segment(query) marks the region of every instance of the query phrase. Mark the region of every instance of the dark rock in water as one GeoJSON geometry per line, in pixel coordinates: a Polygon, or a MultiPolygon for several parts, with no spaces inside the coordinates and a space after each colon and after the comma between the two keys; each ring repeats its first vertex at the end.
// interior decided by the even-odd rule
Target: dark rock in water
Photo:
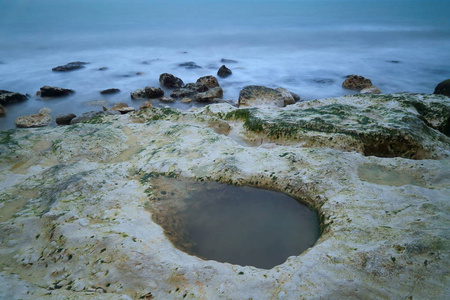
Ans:
{"type": "Polygon", "coordinates": [[[388,62],[396,64],[400,63],[400,61],[398,60],[392,60],[388,61],[388,62]]]}
{"type": "Polygon", "coordinates": [[[72,113],[68,113],[70,114],[58,115],[56,118],[56,123],[59,125],[70,125],[72,118],[73,120],[76,116],[76,115],[72,113]]]}
{"type": "MultiPolygon", "coordinates": [[[[295,99],[292,93],[286,89],[282,88],[273,89],[262,86],[251,85],[243,88],[240,93],[238,103],[239,107],[249,107],[260,106],[283,107],[287,105],[295,103],[295,99]]],[[[295,96],[299,98],[297,94],[295,96]]]]}
{"type": "Polygon", "coordinates": [[[20,102],[28,99],[27,96],[19,93],[7,91],[5,90],[0,90],[0,105],[8,105],[8,104],[20,102]]]}
{"type": "Polygon", "coordinates": [[[82,115],[71,120],[70,124],[74,124],[88,121],[94,118],[95,117],[107,115],[118,115],[122,114],[118,111],[114,110],[111,110],[107,111],[96,111],[86,112],[82,114],[82,115]]]}
{"type": "Polygon", "coordinates": [[[112,89],[107,89],[100,92],[100,94],[105,95],[119,93],[120,91],[120,89],[116,88],[110,88],[112,89]]]}
{"type": "Polygon", "coordinates": [[[238,61],[230,59],[222,58],[220,61],[220,62],[225,64],[226,63],[238,63],[238,61]]]}
{"type": "Polygon", "coordinates": [[[174,90],[171,94],[170,96],[174,98],[180,98],[191,97],[199,93],[208,91],[209,88],[206,85],[198,83],[188,83],[183,87],[179,89],[174,90]]]}
{"type": "Polygon", "coordinates": [[[233,72],[224,65],[222,65],[219,69],[217,73],[218,76],[224,78],[225,78],[231,75],[232,73],[233,72]]]}
{"type": "Polygon", "coordinates": [[[101,67],[97,70],[102,71],[104,71],[108,69],[108,67],[101,67]]]}
{"type": "Polygon", "coordinates": [[[0,116],[4,116],[5,115],[5,111],[4,107],[0,104],[0,116]]]}
{"type": "Polygon", "coordinates": [[[138,89],[130,93],[131,100],[132,99],[142,99],[146,98],[145,91],[145,89],[138,89]]]}
{"type": "Polygon", "coordinates": [[[202,102],[210,102],[214,100],[214,99],[218,99],[223,97],[223,92],[222,88],[218,87],[214,87],[204,92],[201,92],[193,96],[193,100],[195,101],[202,102]]]}
{"type": "Polygon", "coordinates": [[[444,95],[450,97],[450,79],[448,79],[446,80],[441,82],[437,85],[435,89],[434,94],[439,94],[444,95]]]}
{"type": "Polygon", "coordinates": [[[146,98],[153,99],[158,98],[164,96],[164,92],[161,88],[157,87],[152,87],[146,86],[144,90],[146,98]]]}
{"type": "Polygon", "coordinates": [[[60,88],[60,87],[43,86],[39,89],[41,90],[37,92],[37,95],[39,95],[42,97],[50,97],[54,98],[59,97],[64,97],[72,94],[76,92],[75,91],[71,89],[60,88]]]}
{"type": "Polygon", "coordinates": [[[65,65],[59,66],[52,68],[52,71],[64,72],[69,71],[80,69],[85,67],[84,65],[88,64],[87,62],[83,62],[78,61],[74,62],[71,62],[65,65]]]}
{"type": "Polygon", "coordinates": [[[15,119],[15,123],[16,127],[21,128],[29,128],[42,127],[46,126],[50,124],[52,120],[52,118],[50,114],[51,110],[48,108],[42,108],[39,112],[38,114],[34,114],[26,116],[19,117],[15,119]]]}
{"type": "Polygon", "coordinates": [[[201,68],[203,67],[199,66],[194,62],[187,62],[179,64],[180,67],[185,67],[187,69],[194,69],[201,68]]]}
{"type": "Polygon", "coordinates": [[[166,88],[179,88],[183,86],[184,85],[183,81],[179,78],[174,76],[174,75],[168,73],[164,73],[160,75],[159,79],[160,85],[166,88]]]}
{"type": "Polygon", "coordinates": [[[342,87],[349,89],[360,91],[363,89],[368,88],[372,86],[372,83],[370,79],[367,79],[362,76],[354,75],[349,75],[346,80],[342,83],[342,87]]]}
{"type": "Polygon", "coordinates": [[[334,83],[334,80],[333,79],[325,78],[318,78],[311,80],[316,83],[323,84],[330,84],[334,83]]]}
{"type": "Polygon", "coordinates": [[[210,76],[204,76],[198,79],[196,83],[205,85],[209,88],[219,87],[219,84],[217,78],[213,76],[209,75],[210,76]]]}

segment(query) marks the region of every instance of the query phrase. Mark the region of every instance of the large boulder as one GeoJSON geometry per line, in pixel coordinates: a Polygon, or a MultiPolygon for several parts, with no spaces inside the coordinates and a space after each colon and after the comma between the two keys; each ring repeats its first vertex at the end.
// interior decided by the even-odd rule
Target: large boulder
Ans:
{"type": "Polygon", "coordinates": [[[203,92],[201,92],[193,96],[193,100],[195,101],[202,102],[210,102],[216,99],[219,99],[223,97],[223,91],[221,87],[215,87],[203,92]]]}
{"type": "Polygon", "coordinates": [[[7,91],[5,90],[0,90],[0,105],[7,105],[13,103],[15,103],[27,100],[27,96],[19,93],[7,91]]]}
{"type": "Polygon", "coordinates": [[[34,114],[26,116],[19,117],[15,119],[15,123],[16,127],[21,128],[27,128],[42,127],[46,126],[50,124],[52,120],[52,118],[50,114],[51,110],[48,108],[42,108],[39,112],[38,114],[34,114]]]}
{"type": "Polygon", "coordinates": [[[146,98],[152,99],[159,98],[164,96],[164,92],[161,88],[157,87],[153,87],[147,86],[144,90],[146,98]]]}
{"type": "Polygon", "coordinates": [[[363,76],[353,75],[348,75],[346,79],[342,84],[342,87],[348,89],[359,91],[363,90],[363,89],[372,87],[372,83],[370,79],[364,78],[363,76]]]}
{"type": "Polygon", "coordinates": [[[208,87],[209,88],[219,87],[219,84],[217,78],[211,75],[207,75],[209,76],[204,76],[200,78],[195,82],[198,84],[202,84],[208,87]]]}
{"type": "Polygon", "coordinates": [[[287,89],[281,88],[274,89],[265,87],[263,86],[251,85],[243,88],[240,93],[238,103],[239,107],[251,107],[264,106],[279,107],[283,107],[287,105],[295,103],[296,99],[298,96],[288,91],[287,89]]]}
{"type": "Polygon", "coordinates": [[[75,93],[75,91],[71,89],[62,88],[58,87],[46,86],[44,86],[39,89],[41,90],[36,93],[36,94],[42,97],[55,98],[59,97],[63,97],[68,96],[74,93],[75,93]]]}
{"type": "Polygon", "coordinates": [[[79,69],[84,68],[86,64],[89,64],[86,62],[77,61],[75,62],[71,62],[64,65],[59,66],[52,68],[52,71],[63,72],[71,71],[79,69]]]}
{"type": "Polygon", "coordinates": [[[160,75],[159,80],[161,86],[166,88],[173,89],[182,87],[184,85],[183,81],[179,78],[174,76],[174,75],[168,73],[164,73],[160,75]]]}
{"type": "Polygon", "coordinates": [[[231,75],[232,75],[232,71],[224,65],[222,65],[219,69],[217,73],[218,76],[222,78],[225,78],[231,75]]]}
{"type": "Polygon", "coordinates": [[[437,85],[435,89],[434,94],[439,94],[444,95],[450,97],[450,79],[448,79],[446,80],[441,82],[437,85]]]}

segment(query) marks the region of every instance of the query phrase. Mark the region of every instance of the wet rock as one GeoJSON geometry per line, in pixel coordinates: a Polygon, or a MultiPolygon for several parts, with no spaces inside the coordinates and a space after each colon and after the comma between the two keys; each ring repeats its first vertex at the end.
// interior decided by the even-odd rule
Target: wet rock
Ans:
{"type": "Polygon", "coordinates": [[[141,109],[153,108],[153,105],[149,102],[151,101],[147,101],[138,108],[141,109]]]}
{"type": "Polygon", "coordinates": [[[400,61],[398,60],[392,60],[388,61],[388,62],[396,64],[400,63],[400,61]]]}
{"type": "Polygon", "coordinates": [[[130,95],[131,99],[142,99],[147,98],[146,96],[145,89],[138,89],[130,93],[130,95]]]}
{"type": "Polygon", "coordinates": [[[187,69],[195,69],[202,68],[202,67],[198,65],[194,62],[190,61],[192,62],[187,62],[179,64],[180,67],[183,67],[187,69]]]}
{"type": "Polygon", "coordinates": [[[164,92],[161,88],[157,87],[152,87],[146,86],[144,90],[145,92],[145,96],[150,99],[153,99],[158,98],[164,96],[164,92]]]}
{"type": "Polygon", "coordinates": [[[232,71],[224,65],[222,65],[219,69],[217,73],[218,76],[222,78],[225,78],[230,76],[231,74],[232,76],[232,71]]]}
{"type": "Polygon", "coordinates": [[[192,97],[194,101],[203,102],[210,102],[214,100],[215,99],[224,97],[223,96],[223,92],[222,88],[218,87],[215,87],[203,92],[198,93],[192,97]]]}
{"type": "Polygon", "coordinates": [[[450,97],[450,79],[447,79],[447,80],[440,82],[435,88],[434,94],[439,94],[444,95],[450,97]]]}
{"type": "Polygon", "coordinates": [[[125,114],[130,112],[135,111],[135,108],[131,107],[127,104],[123,103],[118,103],[109,109],[112,111],[117,111],[121,113],[121,114],[125,114]]]}
{"type": "Polygon", "coordinates": [[[219,87],[219,84],[217,78],[213,76],[209,75],[210,76],[204,76],[198,79],[196,83],[199,84],[201,84],[206,86],[209,88],[219,87]]]}
{"type": "Polygon", "coordinates": [[[381,90],[378,87],[374,86],[370,86],[372,87],[365,88],[360,91],[361,94],[381,94],[381,90]]]}
{"type": "Polygon", "coordinates": [[[176,101],[177,100],[171,97],[161,97],[160,100],[161,102],[172,103],[176,101]]]}
{"type": "Polygon", "coordinates": [[[75,118],[76,116],[76,115],[72,113],[68,113],[70,114],[58,115],[56,118],[56,123],[59,125],[70,125],[71,120],[75,118]]]}
{"type": "Polygon", "coordinates": [[[317,79],[312,79],[312,83],[313,82],[321,84],[325,84],[330,85],[334,83],[334,80],[329,78],[315,78],[317,79]]]}
{"type": "Polygon", "coordinates": [[[71,71],[79,69],[84,68],[86,64],[88,64],[87,62],[83,62],[78,61],[74,62],[71,62],[65,65],[59,66],[52,68],[52,71],[63,72],[71,71]]]}
{"type": "MultiPolygon", "coordinates": [[[[296,101],[293,94],[286,89],[282,88],[275,89],[269,88],[262,86],[251,85],[245,87],[240,91],[238,103],[239,107],[254,106],[262,106],[283,107],[289,104],[293,104],[296,101]]],[[[295,98],[299,98],[297,94],[295,98]]]]}
{"type": "Polygon", "coordinates": [[[362,76],[354,75],[348,75],[346,79],[342,84],[342,87],[349,89],[360,91],[365,88],[369,88],[373,85],[370,79],[367,79],[362,76]]]}
{"type": "Polygon", "coordinates": [[[137,77],[138,76],[142,76],[146,74],[143,72],[136,72],[137,77]]]}
{"type": "Polygon", "coordinates": [[[0,104],[0,116],[4,116],[5,115],[5,111],[4,107],[0,104]]]}
{"type": "Polygon", "coordinates": [[[160,83],[163,87],[171,89],[178,88],[182,87],[184,85],[183,81],[179,78],[174,76],[174,75],[168,73],[164,73],[160,75],[159,80],[160,83]]]}
{"type": "Polygon", "coordinates": [[[52,98],[63,97],[68,96],[74,93],[75,93],[75,91],[71,89],[62,88],[58,87],[46,86],[44,86],[39,89],[41,90],[37,92],[37,95],[44,97],[52,98]]]}
{"type": "Polygon", "coordinates": [[[208,87],[206,85],[198,83],[189,83],[184,86],[184,87],[177,89],[172,92],[170,96],[174,98],[181,98],[190,97],[202,92],[208,91],[208,87]]]}
{"type": "Polygon", "coordinates": [[[19,102],[24,101],[28,99],[27,96],[19,93],[7,91],[5,90],[0,90],[0,105],[6,105],[19,102]]]}
{"type": "Polygon", "coordinates": [[[98,68],[99,71],[103,71],[108,70],[108,67],[102,67],[98,68]]]}
{"type": "Polygon", "coordinates": [[[225,64],[228,63],[228,64],[233,63],[238,63],[238,61],[231,59],[222,58],[220,61],[220,62],[225,64]]]}
{"type": "Polygon", "coordinates": [[[86,112],[81,115],[76,117],[71,120],[70,125],[74,124],[86,122],[92,123],[96,123],[98,121],[94,120],[102,116],[113,115],[118,115],[122,114],[118,111],[113,110],[109,110],[107,111],[96,111],[86,112]]]}
{"type": "Polygon", "coordinates": [[[116,88],[111,88],[109,89],[103,90],[99,93],[103,95],[115,94],[120,92],[120,89],[116,88]]]}
{"type": "Polygon", "coordinates": [[[183,103],[191,103],[192,101],[192,99],[190,98],[182,98],[181,101],[183,103]]]}
{"type": "Polygon", "coordinates": [[[26,116],[24,116],[16,118],[15,123],[16,127],[21,128],[27,128],[42,127],[47,126],[51,123],[52,119],[51,115],[50,114],[51,110],[48,108],[42,108],[39,112],[38,114],[34,114],[26,116]]]}

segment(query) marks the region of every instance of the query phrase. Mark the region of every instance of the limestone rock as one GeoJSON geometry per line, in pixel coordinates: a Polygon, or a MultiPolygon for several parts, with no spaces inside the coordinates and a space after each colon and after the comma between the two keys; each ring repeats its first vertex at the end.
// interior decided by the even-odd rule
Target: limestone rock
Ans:
{"type": "Polygon", "coordinates": [[[86,112],[79,116],[71,120],[70,125],[74,124],[86,122],[93,123],[101,122],[101,117],[111,115],[118,115],[122,114],[118,111],[114,110],[110,110],[106,111],[96,111],[86,112]]]}
{"type": "Polygon", "coordinates": [[[47,108],[42,108],[39,112],[38,114],[34,114],[26,116],[24,116],[16,118],[15,123],[16,127],[21,128],[25,128],[42,127],[47,126],[51,123],[52,119],[51,115],[50,114],[51,110],[47,108]]]}
{"type": "Polygon", "coordinates": [[[444,95],[450,97],[450,79],[448,79],[441,82],[437,85],[435,89],[434,94],[439,94],[444,95]]]}
{"type": "Polygon", "coordinates": [[[201,92],[194,95],[193,98],[194,101],[203,102],[210,102],[214,100],[215,99],[224,97],[223,96],[223,92],[222,88],[218,87],[214,87],[204,92],[201,92]]]}
{"type": "Polygon", "coordinates": [[[292,93],[287,90],[283,88],[273,89],[261,86],[250,85],[252,86],[247,86],[242,89],[239,95],[239,99],[238,104],[240,107],[253,106],[262,106],[283,107],[289,104],[293,104],[296,101],[292,93]]]}
{"type": "Polygon", "coordinates": [[[164,92],[161,88],[157,87],[152,87],[149,86],[145,87],[145,96],[150,99],[154,99],[156,98],[163,97],[164,96],[164,92]]]}
{"type": "Polygon", "coordinates": [[[41,90],[37,92],[37,95],[44,97],[52,98],[63,97],[68,96],[74,93],[75,93],[75,91],[71,89],[62,88],[58,87],[46,86],[44,86],[39,89],[41,90]]]}
{"type": "Polygon", "coordinates": [[[140,109],[144,109],[151,108],[154,106],[149,102],[151,101],[147,101],[138,108],[140,109]]]}
{"type": "Polygon", "coordinates": [[[210,76],[205,76],[198,79],[196,83],[198,84],[205,85],[209,88],[219,87],[219,84],[216,77],[209,75],[210,76]]]}
{"type": "Polygon", "coordinates": [[[104,95],[115,94],[120,92],[120,89],[116,88],[109,88],[111,89],[106,89],[101,91],[100,94],[104,95]]]}
{"type": "Polygon", "coordinates": [[[0,105],[6,105],[23,101],[27,100],[27,96],[19,93],[7,91],[5,90],[0,90],[0,105]]]}
{"type": "Polygon", "coordinates": [[[72,113],[68,113],[70,114],[58,115],[56,118],[56,123],[59,125],[70,125],[71,120],[75,118],[76,116],[76,115],[72,113]]]}
{"type": "Polygon", "coordinates": [[[72,62],[68,63],[65,65],[63,65],[52,68],[52,71],[63,72],[71,71],[79,69],[84,68],[86,64],[89,64],[86,62],[75,61],[77,62],[72,62]]]}
{"type": "Polygon", "coordinates": [[[146,98],[146,96],[145,89],[138,89],[130,93],[131,100],[132,99],[142,99],[146,98]]]}
{"type": "Polygon", "coordinates": [[[219,69],[217,73],[218,76],[222,78],[225,78],[230,76],[231,74],[232,76],[232,71],[224,65],[222,65],[219,69]]]}
{"type": "Polygon", "coordinates": [[[135,108],[128,106],[128,104],[122,103],[117,103],[112,107],[109,109],[112,111],[117,111],[121,113],[121,114],[125,114],[130,112],[135,111],[135,108]]]}
{"type": "Polygon", "coordinates": [[[354,75],[348,75],[346,79],[342,84],[343,88],[350,89],[360,91],[363,89],[372,87],[372,83],[370,79],[367,79],[362,76],[354,75]]]}
{"type": "Polygon", "coordinates": [[[161,86],[166,88],[173,89],[182,87],[184,85],[183,81],[179,78],[174,76],[174,75],[168,73],[164,73],[160,75],[159,80],[161,86]]]}

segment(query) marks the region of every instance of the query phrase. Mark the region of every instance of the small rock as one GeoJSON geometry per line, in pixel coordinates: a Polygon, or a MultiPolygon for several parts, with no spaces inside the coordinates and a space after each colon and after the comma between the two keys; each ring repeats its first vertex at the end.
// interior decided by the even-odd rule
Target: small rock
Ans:
{"type": "Polygon", "coordinates": [[[191,103],[192,101],[192,99],[190,98],[182,98],[181,101],[183,103],[191,103]]]}
{"type": "Polygon", "coordinates": [[[107,89],[100,92],[100,94],[104,95],[108,94],[112,94],[119,93],[120,91],[120,89],[116,88],[110,88],[112,89],[107,89]]]}
{"type": "Polygon", "coordinates": [[[108,69],[108,67],[101,67],[97,70],[102,71],[104,71],[108,69]]]}
{"type": "Polygon", "coordinates": [[[361,76],[355,75],[349,75],[346,80],[342,83],[342,87],[349,89],[360,91],[363,89],[368,88],[372,86],[372,83],[370,79],[367,79],[361,76]]]}
{"type": "Polygon", "coordinates": [[[439,83],[435,88],[434,94],[439,94],[444,95],[450,97],[450,78],[439,83]]]}
{"type": "Polygon", "coordinates": [[[141,109],[153,108],[153,105],[149,102],[151,101],[147,101],[138,108],[141,109]]]}
{"type": "Polygon", "coordinates": [[[136,75],[138,76],[142,76],[146,74],[143,72],[137,72],[136,75]]]}
{"type": "Polygon", "coordinates": [[[160,98],[161,103],[162,102],[171,103],[176,101],[176,99],[169,97],[164,97],[160,98]]]}
{"type": "Polygon", "coordinates": [[[85,62],[75,61],[77,62],[71,62],[65,65],[59,66],[52,68],[52,71],[65,72],[80,69],[85,67],[84,65],[89,63],[85,62]]]}
{"type": "Polygon", "coordinates": [[[0,90],[0,105],[8,105],[8,104],[20,102],[28,99],[27,96],[19,93],[7,91],[5,90],[0,90]]]}
{"type": "Polygon", "coordinates": [[[146,96],[145,89],[138,89],[130,93],[131,100],[132,99],[142,99],[146,98],[146,96]]]}
{"type": "Polygon", "coordinates": [[[400,61],[398,60],[392,60],[388,61],[388,62],[396,64],[400,63],[400,61]]]}
{"type": "Polygon", "coordinates": [[[238,63],[238,61],[230,59],[222,58],[220,61],[220,62],[225,64],[226,63],[238,63]]]}
{"type": "Polygon", "coordinates": [[[60,115],[59,114],[56,118],[56,123],[59,125],[70,125],[71,120],[75,118],[76,116],[75,114],[71,113],[70,114],[60,115]]]}
{"type": "Polygon", "coordinates": [[[5,115],[5,111],[4,107],[0,104],[0,116],[4,116],[5,115]]]}
{"type": "Polygon", "coordinates": [[[218,87],[214,87],[214,88],[208,90],[204,92],[201,92],[195,95],[193,98],[194,101],[203,102],[210,102],[214,100],[215,99],[224,97],[223,96],[223,92],[222,88],[218,87]]]}
{"type": "Polygon", "coordinates": [[[217,73],[218,76],[222,78],[225,78],[231,75],[232,73],[233,72],[224,65],[222,65],[219,69],[217,73]]]}
{"type": "Polygon", "coordinates": [[[207,76],[204,76],[198,79],[196,83],[198,84],[202,84],[208,87],[209,88],[219,87],[219,84],[217,78],[211,75],[207,76]]]}
{"type": "Polygon", "coordinates": [[[192,62],[187,62],[179,64],[180,67],[185,67],[187,69],[195,69],[202,68],[202,67],[197,65],[196,63],[191,61],[192,62]]]}
{"type": "Polygon", "coordinates": [[[16,127],[21,128],[27,128],[42,127],[46,126],[50,124],[52,120],[52,118],[50,114],[51,110],[47,108],[42,108],[39,112],[38,114],[34,114],[26,116],[24,116],[16,118],[15,123],[16,127]]]}
{"type": "Polygon", "coordinates": [[[284,88],[279,87],[279,88],[276,89],[276,91],[280,92],[281,96],[281,98],[284,102],[284,106],[292,104],[294,104],[296,101],[294,97],[291,92],[284,88]]]}
{"type": "Polygon", "coordinates": [[[164,92],[161,88],[157,87],[151,87],[147,86],[144,91],[145,93],[146,98],[153,99],[158,98],[164,96],[164,92]]]}
{"type": "Polygon", "coordinates": [[[44,86],[39,89],[41,90],[37,92],[37,95],[39,95],[42,97],[53,97],[51,98],[62,97],[67,96],[72,94],[75,92],[74,90],[57,87],[45,86],[44,86]]]}
{"type": "Polygon", "coordinates": [[[184,87],[177,89],[172,92],[170,96],[174,98],[181,98],[190,97],[195,95],[198,93],[205,92],[209,89],[206,85],[198,83],[189,83],[184,86],[184,87]]]}
{"type": "Polygon", "coordinates": [[[117,115],[122,114],[118,111],[114,111],[110,110],[108,111],[96,111],[86,112],[79,116],[73,119],[72,119],[70,124],[74,124],[87,121],[95,117],[103,115],[117,115]]]}
{"type": "Polygon", "coordinates": [[[164,73],[160,75],[159,80],[160,83],[163,87],[172,89],[173,88],[179,88],[183,86],[184,85],[183,81],[179,78],[174,76],[174,75],[168,73],[164,73]]]}
{"type": "Polygon", "coordinates": [[[131,107],[124,103],[117,103],[109,110],[114,111],[118,111],[122,114],[125,114],[130,112],[135,111],[135,108],[131,107]]]}
{"type": "Polygon", "coordinates": [[[381,94],[381,90],[378,87],[374,86],[370,86],[372,87],[365,88],[360,91],[361,94],[381,94]]]}

